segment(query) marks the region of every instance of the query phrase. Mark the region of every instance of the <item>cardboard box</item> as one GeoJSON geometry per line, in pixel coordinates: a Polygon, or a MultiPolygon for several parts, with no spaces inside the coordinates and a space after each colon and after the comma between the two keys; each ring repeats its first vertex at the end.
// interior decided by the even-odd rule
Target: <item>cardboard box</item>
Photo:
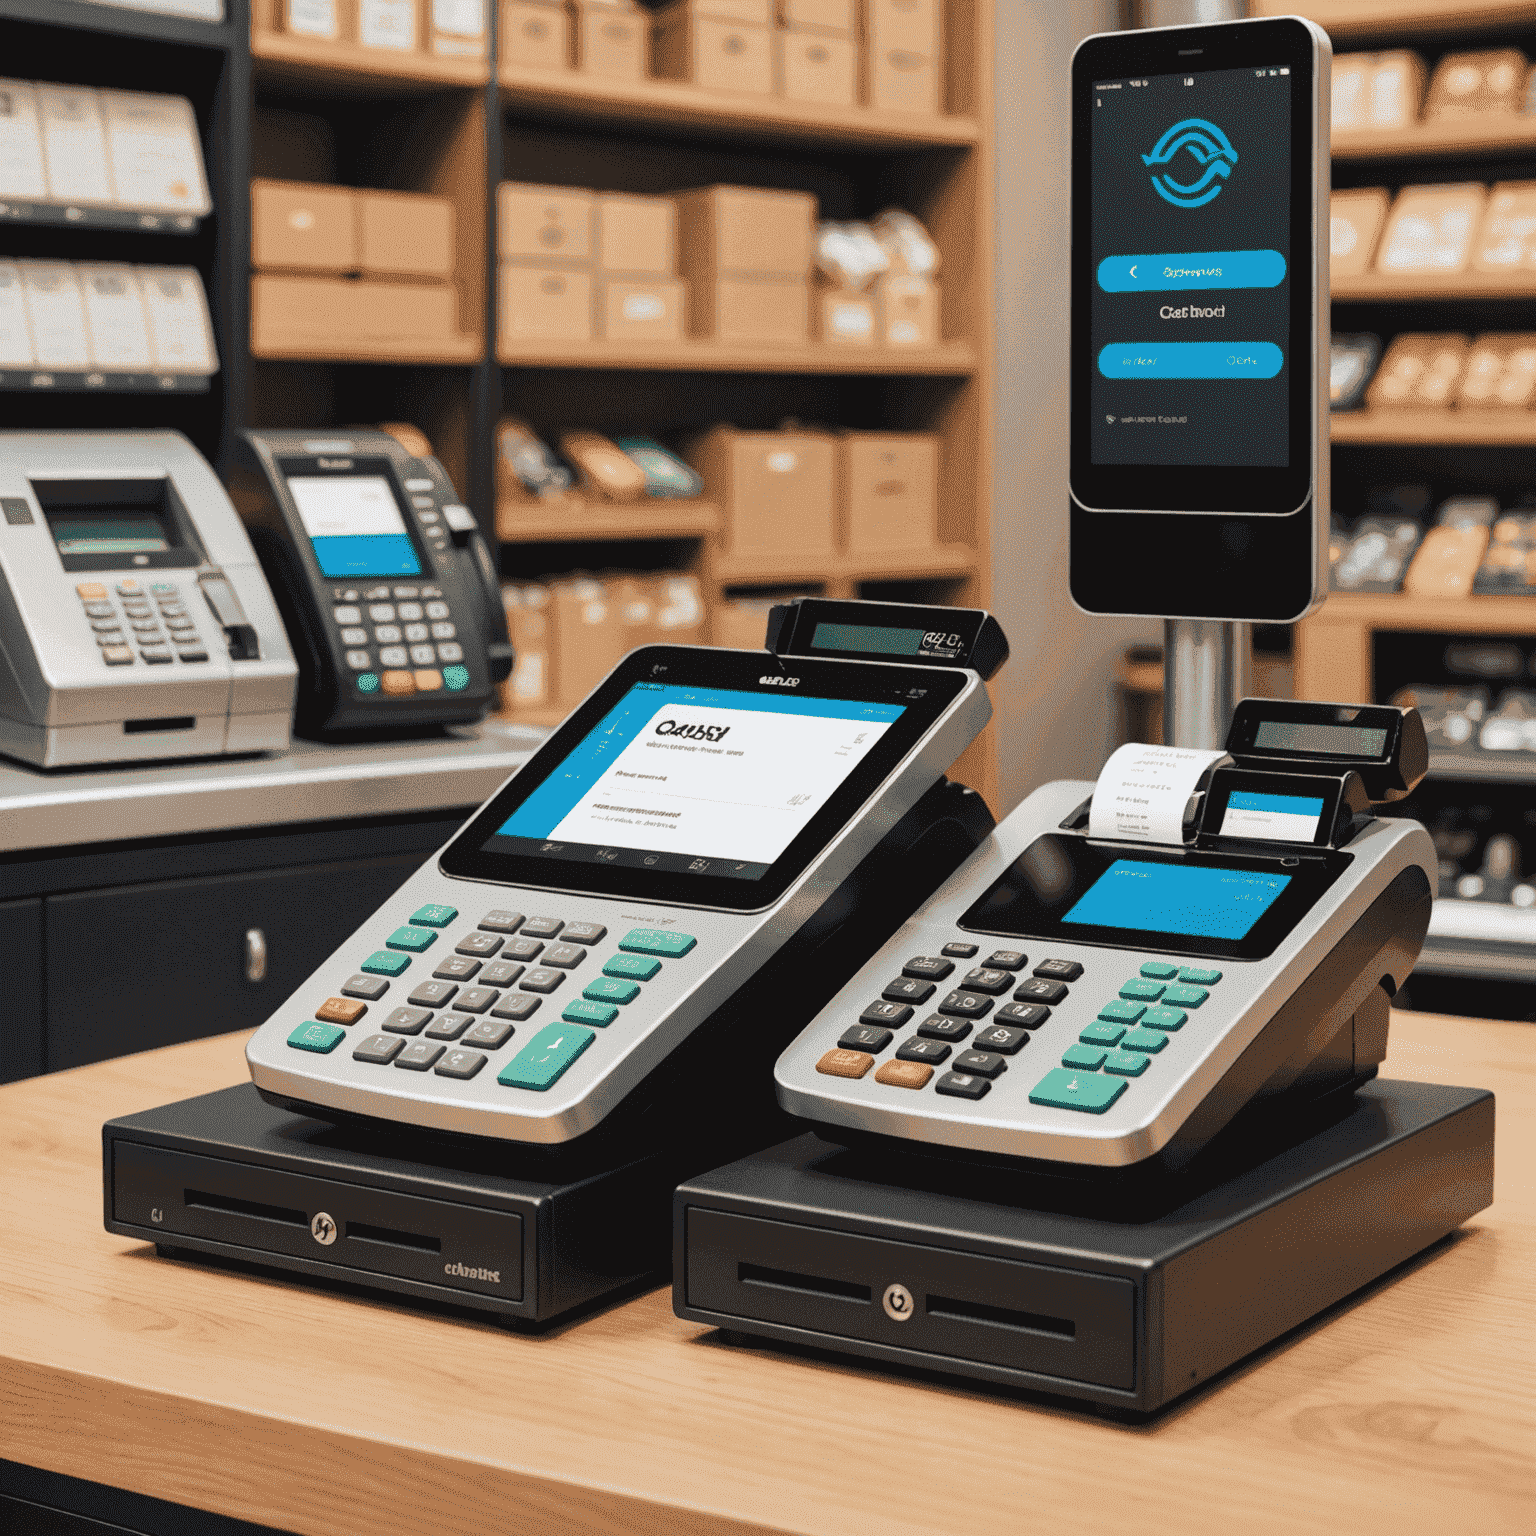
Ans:
{"type": "Polygon", "coordinates": [[[774,23],[774,0],[676,0],[673,9],[688,11],[695,15],[745,23],[770,28],[774,23]]]}
{"type": "Polygon", "coordinates": [[[1468,337],[1458,334],[1404,333],[1391,343],[1366,393],[1366,403],[1373,409],[1413,408],[1417,409],[1449,407],[1461,380],[1470,347],[1468,337]]]}
{"type": "Polygon", "coordinates": [[[612,273],[669,276],[677,270],[677,209],[670,198],[602,194],[596,199],[595,256],[602,270],[612,273]]]}
{"type": "Polygon", "coordinates": [[[457,291],[449,284],[397,283],[277,274],[257,274],[252,281],[251,339],[253,352],[332,343],[343,350],[350,344],[421,343],[449,339],[458,335],[457,291]]]}
{"type": "Polygon", "coordinates": [[[1536,398],[1536,334],[1492,334],[1477,338],[1470,350],[1455,403],[1459,407],[1469,409],[1529,409],[1536,398]]]}
{"type": "Polygon", "coordinates": [[[427,0],[430,52],[439,56],[486,58],[488,50],[488,35],[486,12],[487,0],[427,0]]]}
{"type": "Polygon", "coordinates": [[[502,259],[532,259],[541,263],[589,263],[593,258],[593,221],[596,198],[585,189],[504,182],[498,188],[498,256],[502,259]]]}
{"type": "Polygon", "coordinates": [[[573,25],[573,61],[576,68],[585,73],[606,78],[637,81],[645,78],[649,43],[650,19],[647,12],[584,0],[570,0],[573,25]]]}
{"type": "Polygon", "coordinates": [[[836,439],[828,434],[809,432],[754,432],[721,425],[691,443],[685,455],[704,479],[707,496],[721,504],[725,515],[727,548],[736,555],[796,556],[813,559],[833,556],[836,544],[836,439]]]}
{"type": "Polygon", "coordinates": [[[514,65],[553,70],[570,69],[573,43],[572,20],[562,0],[503,0],[499,38],[499,51],[502,62],[514,65]]]}
{"type": "Polygon", "coordinates": [[[781,26],[839,36],[852,36],[859,28],[857,0],[776,0],[776,19],[781,26]]]}
{"type": "Polygon", "coordinates": [[[1335,276],[1358,276],[1370,271],[1381,231],[1385,223],[1390,203],[1390,193],[1384,188],[1368,188],[1332,192],[1330,207],[1331,272],[1335,276]]]}
{"type": "Polygon", "coordinates": [[[583,493],[598,501],[636,502],[646,495],[646,480],[643,470],[608,438],[591,431],[572,431],[562,434],[559,444],[561,457],[579,472],[583,493]]]}
{"type": "Polygon", "coordinates": [[[252,265],[257,268],[338,273],[357,270],[360,258],[358,235],[357,194],[350,189],[304,183],[257,180],[251,183],[252,215],[252,265]]]}
{"type": "Polygon", "coordinates": [[[1518,112],[1528,67],[1527,61],[1521,50],[1511,48],[1446,55],[1438,64],[1430,83],[1424,114],[1426,121],[1447,121],[1518,112]]]}
{"type": "Polygon", "coordinates": [[[1480,182],[1432,186],[1415,186],[1402,189],[1392,208],[1379,247],[1376,268],[1385,273],[1453,275],[1466,270],[1474,236],[1481,224],[1488,191],[1480,182]]]}
{"type": "Polygon", "coordinates": [[[546,707],[554,701],[552,630],[550,618],[551,594],[546,586],[534,584],[503,585],[502,593],[509,633],[515,656],[513,671],[502,687],[502,705],[508,713],[546,707]]]}
{"type": "Polygon", "coordinates": [[[1421,56],[1410,50],[1397,50],[1376,56],[1369,79],[1365,126],[1378,129],[1404,129],[1418,121],[1424,101],[1428,70],[1421,56]]]}
{"type": "Polygon", "coordinates": [[[692,281],[687,319],[689,334],[727,342],[750,343],[800,343],[809,339],[809,283],[792,279],[748,277],[703,277],[692,281]]]}
{"type": "Polygon", "coordinates": [[[872,49],[893,49],[907,51],[935,61],[941,56],[943,0],[863,0],[864,30],[872,49]]]}
{"type": "Polygon", "coordinates": [[[828,345],[866,347],[875,345],[878,337],[877,308],[875,300],[869,295],[838,289],[819,289],[813,296],[813,334],[828,345]]]}
{"type": "Polygon", "coordinates": [[[862,51],[865,79],[863,95],[867,105],[882,110],[936,115],[942,112],[940,75],[935,60],[907,49],[871,44],[862,51]]]}
{"type": "Polygon", "coordinates": [[[369,190],[357,194],[360,265],[365,274],[415,276],[446,279],[453,275],[455,246],[455,217],[453,205],[447,198],[431,195],[369,190]]]}
{"type": "Polygon", "coordinates": [[[933,434],[908,433],[848,432],[838,442],[838,479],[844,546],[852,554],[878,554],[896,551],[931,550],[938,544],[938,438],[933,434]]]}
{"type": "Polygon", "coordinates": [[[1530,182],[1494,184],[1483,223],[1476,242],[1471,265],[1474,272],[1497,273],[1536,269],[1536,183],[1530,182]]]}
{"type": "Polygon", "coordinates": [[[688,81],[705,89],[750,94],[772,94],[774,89],[774,54],[771,30],[766,26],[693,13],[686,0],[657,16],[652,45],[652,67],[656,77],[688,81]]]}
{"type": "Polygon", "coordinates": [[[598,334],[608,339],[638,341],[678,341],[684,337],[687,287],[683,281],[673,278],[627,277],[605,279],[601,287],[598,306],[598,334]]]}
{"type": "Polygon", "coordinates": [[[357,0],[357,40],[364,46],[403,52],[415,51],[420,47],[421,31],[417,0],[357,0]]]}
{"type": "Polygon", "coordinates": [[[1403,584],[1403,593],[1424,597],[1457,598],[1470,595],[1473,580],[1489,541],[1490,529],[1484,525],[1468,527],[1434,527],[1427,532],[1406,573],[1403,584]]]}
{"type": "Polygon", "coordinates": [[[884,344],[894,346],[935,346],[940,340],[938,286],[932,278],[890,272],[877,281],[876,290],[880,308],[880,338],[884,344]]]}
{"type": "Polygon", "coordinates": [[[811,194],[728,186],[713,186],[677,194],[680,269],[689,277],[708,275],[773,276],[805,280],[811,270],[817,201],[811,194]]]}
{"type": "Polygon", "coordinates": [[[850,106],[858,103],[858,51],[852,39],[791,29],[774,33],[776,77],[779,93],[787,99],[850,106]]]}
{"type": "Polygon", "coordinates": [[[574,707],[615,668],[625,653],[625,635],[606,583],[589,577],[574,577],[551,584],[551,648],[555,657],[554,676],[557,703],[569,709],[574,707]]]}
{"type": "Polygon", "coordinates": [[[499,328],[503,342],[512,343],[521,340],[591,340],[593,335],[593,280],[590,272],[549,266],[503,263],[500,269],[499,328]]]}

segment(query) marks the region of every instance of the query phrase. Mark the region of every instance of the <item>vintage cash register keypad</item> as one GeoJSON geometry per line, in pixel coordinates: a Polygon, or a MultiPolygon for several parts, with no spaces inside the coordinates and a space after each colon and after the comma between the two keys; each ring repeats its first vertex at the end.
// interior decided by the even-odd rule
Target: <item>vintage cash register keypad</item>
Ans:
{"type": "Polygon", "coordinates": [[[357,969],[287,1037],[290,1048],[327,1055],[351,1038],[351,1059],[369,1066],[435,1074],[444,1079],[471,1080],[499,1055],[498,1083],[509,1088],[539,1092],[550,1088],[598,1038],[597,1030],[623,1029],[624,1015],[668,962],[684,960],[698,945],[693,935],[662,929],[632,928],[614,941],[600,924],[493,908],[470,928],[453,906],[428,904],[381,937],[381,948],[357,958],[357,969]],[[547,1006],[554,1018],[519,1034],[547,1006]],[[355,1028],[366,1018],[376,1032],[355,1028]]]}
{"type": "Polygon", "coordinates": [[[940,954],[913,956],[815,1064],[821,1075],[857,1080],[874,1070],[874,1082],[894,1089],[923,1090],[932,1082],[937,1095],[977,1101],[1003,1084],[1004,1073],[1027,1065],[1024,1047],[1041,1043],[1060,1058],[1036,1082],[1030,1072],[1029,1104],[1102,1115],[1127,1091],[1129,1081],[1156,1072],[1156,1058],[1223,978],[1220,969],[1158,960],[1147,961],[1106,995],[1105,979],[1086,976],[1081,962],[1048,957],[1031,967],[1024,952],[1001,948],[981,958],[979,945],[956,941],[942,946],[940,954]],[[934,1010],[896,1045],[921,1008],[934,1010]],[[958,961],[978,961],[961,975],[955,975],[958,961]]]}
{"type": "Polygon", "coordinates": [[[109,587],[104,581],[79,582],[75,589],[105,665],[110,666],[185,664],[207,663],[210,656],[175,582],[158,580],[142,583],[126,576],[109,587]]]}
{"type": "Polygon", "coordinates": [[[437,585],[404,584],[332,588],[333,615],[358,694],[400,698],[442,691],[459,692],[471,682],[455,618],[437,585]]]}

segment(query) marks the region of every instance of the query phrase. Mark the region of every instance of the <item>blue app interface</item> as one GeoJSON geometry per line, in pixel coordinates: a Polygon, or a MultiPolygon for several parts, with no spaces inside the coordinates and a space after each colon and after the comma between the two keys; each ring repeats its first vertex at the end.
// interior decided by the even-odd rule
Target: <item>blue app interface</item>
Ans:
{"type": "Polygon", "coordinates": [[[1290,221],[1290,70],[1279,65],[1094,82],[1092,118],[1092,461],[1104,465],[1287,467],[1289,462],[1288,357],[1292,287],[1290,221]]]}
{"type": "Polygon", "coordinates": [[[289,476],[288,484],[324,577],[335,579],[421,575],[421,565],[388,480],[379,475],[346,475],[342,476],[289,476]]]}
{"type": "Polygon", "coordinates": [[[1061,919],[1065,923],[1207,938],[1236,940],[1243,939],[1291,881],[1292,877],[1220,867],[1175,865],[1132,860],[1116,860],[1061,919]]]}

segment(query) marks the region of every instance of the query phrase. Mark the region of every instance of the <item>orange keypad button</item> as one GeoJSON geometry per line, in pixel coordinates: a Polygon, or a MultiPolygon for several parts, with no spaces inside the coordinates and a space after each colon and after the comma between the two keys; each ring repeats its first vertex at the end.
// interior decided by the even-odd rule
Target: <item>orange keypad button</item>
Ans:
{"type": "Polygon", "coordinates": [[[77,584],[76,591],[80,599],[84,601],[95,601],[105,599],[108,595],[106,586],[98,582],[86,582],[77,584]]]}
{"type": "Polygon", "coordinates": [[[930,1065],[909,1061],[893,1060],[884,1064],[876,1074],[876,1081],[886,1085],[919,1090],[928,1083],[934,1071],[930,1065]]]}
{"type": "Polygon", "coordinates": [[[366,1012],[366,1004],[360,1001],[338,997],[331,997],[319,1008],[315,1011],[314,1018],[322,1022],[349,1025],[353,1023],[366,1012]]]}
{"type": "Polygon", "coordinates": [[[423,692],[440,690],[443,685],[442,673],[435,669],[423,669],[414,671],[414,680],[416,689],[423,692]]]}
{"type": "Polygon", "coordinates": [[[408,671],[384,671],[381,677],[381,689],[387,695],[404,696],[413,694],[416,690],[416,684],[412,673],[408,671]]]}
{"type": "Polygon", "coordinates": [[[874,1058],[866,1053],[839,1048],[828,1051],[818,1062],[816,1070],[824,1074],[853,1079],[862,1078],[874,1064],[874,1058]]]}

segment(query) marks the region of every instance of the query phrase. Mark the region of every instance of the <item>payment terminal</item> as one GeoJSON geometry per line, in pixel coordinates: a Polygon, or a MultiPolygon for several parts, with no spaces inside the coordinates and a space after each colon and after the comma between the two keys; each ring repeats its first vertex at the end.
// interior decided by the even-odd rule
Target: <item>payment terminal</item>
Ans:
{"type": "Polygon", "coordinates": [[[176,432],[0,432],[0,752],[42,768],[287,749],[297,669],[280,618],[245,530],[213,470],[186,439],[176,432]]]}
{"type": "Polygon", "coordinates": [[[434,457],[413,457],[389,432],[347,428],[337,432],[262,430],[242,433],[229,483],[299,653],[300,679],[295,727],[302,735],[323,736],[473,722],[495,705],[496,685],[509,674],[512,658],[496,565],[476,522],[434,457]]]}
{"type": "Polygon", "coordinates": [[[775,652],[656,645],[633,651],[471,821],[260,1028],[246,1051],[253,1081],[268,1102],[325,1118],[353,1117],[555,1148],[577,1141],[625,1107],[664,1099],[696,1116],[753,1081],[742,1065],[760,1054],[762,1086],[805,989],[830,968],[852,969],[836,935],[867,908],[898,918],[938,882],[918,853],[926,823],[953,819],[945,798],[962,794],[991,827],[977,796],[945,784],[943,773],[991,717],[985,681],[1007,655],[996,621],[977,611],[805,600],[774,616],[775,652]]]}

